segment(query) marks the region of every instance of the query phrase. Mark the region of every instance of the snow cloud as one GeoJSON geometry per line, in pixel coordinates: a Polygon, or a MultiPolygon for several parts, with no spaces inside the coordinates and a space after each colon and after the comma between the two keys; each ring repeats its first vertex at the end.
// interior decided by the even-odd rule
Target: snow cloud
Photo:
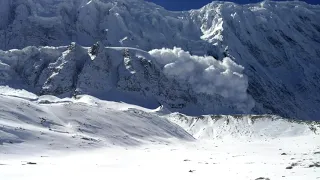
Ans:
{"type": "Polygon", "coordinates": [[[149,52],[156,60],[159,63],[163,66],[163,70],[166,75],[181,81],[186,81],[191,84],[194,91],[198,93],[205,93],[211,95],[217,94],[232,102],[244,111],[250,111],[254,105],[253,99],[247,94],[248,82],[248,78],[243,73],[244,67],[237,64],[228,57],[224,58],[221,62],[210,56],[196,56],[192,55],[188,52],[184,51],[180,48],[175,48],[173,49],[156,49],[149,52]]]}

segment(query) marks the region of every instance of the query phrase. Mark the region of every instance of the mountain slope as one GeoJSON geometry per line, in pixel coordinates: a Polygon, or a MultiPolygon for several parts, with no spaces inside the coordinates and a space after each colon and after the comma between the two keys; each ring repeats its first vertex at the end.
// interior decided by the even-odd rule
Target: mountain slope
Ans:
{"type": "Polygon", "coordinates": [[[216,115],[206,116],[192,117],[177,113],[172,113],[174,114],[165,115],[170,121],[174,122],[183,128],[197,139],[208,139],[206,140],[215,139],[233,138],[242,139],[270,139],[291,137],[295,137],[313,134],[319,134],[320,123],[314,122],[308,122],[292,120],[285,119],[277,116],[267,115],[246,115],[214,116],[216,115]]]}
{"type": "Polygon", "coordinates": [[[199,179],[207,177],[245,180],[252,179],[301,179],[316,179],[320,176],[318,172],[320,146],[319,125],[310,123],[299,123],[272,116],[213,116],[191,117],[179,114],[166,114],[166,110],[160,108],[152,110],[128,104],[100,100],[91,96],[79,96],[75,98],[67,98],[61,99],[50,95],[38,96],[26,91],[8,88],[0,88],[0,179],[47,179],[52,180],[69,178],[74,179],[83,179],[107,177],[114,179],[128,179],[132,178],[149,179],[156,174],[155,179],[169,179],[174,177],[186,179],[199,179]]]}
{"type": "Polygon", "coordinates": [[[178,46],[184,49],[203,52],[202,50],[213,46],[200,39],[201,31],[194,24],[189,16],[189,12],[171,12],[167,11],[161,7],[141,0],[56,0],[52,1],[42,0],[31,0],[27,1],[19,0],[3,0],[2,12],[3,16],[6,20],[0,28],[0,40],[1,38],[0,49],[6,50],[16,48],[22,48],[33,45],[45,45],[56,46],[67,45],[71,42],[76,42],[84,46],[90,46],[100,40],[105,46],[116,46],[135,47],[145,50],[149,50],[157,48],[178,46]]]}
{"type": "Polygon", "coordinates": [[[192,141],[193,137],[186,132],[181,128],[165,119],[148,113],[142,114],[137,111],[130,110],[130,105],[126,106],[120,103],[104,102],[92,97],[85,96],[78,99],[61,99],[51,96],[43,96],[36,99],[22,99],[21,97],[2,94],[1,97],[0,144],[1,148],[0,153],[6,152],[6,146],[11,147],[10,144],[15,144],[21,146],[39,144],[38,148],[28,149],[34,153],[54,148],[55,150],[64,149],[66,145],[74,148],[78,147],[83,148],[99,148],[113,145],[120,146],[137,146],[152,141],[165,141],[165,139],[175,138],[188,141],[192,141]],[[117,107],[124,108],[119,110],[117,107]]]}
{"type": "Polygon", "coordinates": [[[0,95],[1,99],[0,108],[0,147],[1,145],[0,153],[4,153],[10,148],[15,147],[30,146],[29,152],[37,153],[41,151],[66,149],[66,147],[73,148],[89,148],[87,149],[115,146],[131,147],[132,146],[139,146],[153,142],[161,143],[179,141],[191,142],[195,140],[207,140],[232,139],[248,141],[255,140],[267,140],[287,138],[295,138],[307,136],[319,138],[320,127],[319,123],[313,122],[304,122],[292,121],[275,116],[262,115],[258,116],[208,116],[192,117],[174,113],[173,114],[166,112],[161,107],[153,110],[129,104],[101,100],[91,96],[85,95],[78,96],[74,98],[65,98],[61,99],[50,95],[39,96],[23,90],[17,90],[8,88],[0,88],[0,95]]]}
{"type": "Polygon", "coordinates": [[[224,47],[224,53],[233,58],[235,62],[245,67],[245,74],[249,76],[249,86],[248,91],[254,98],[256,102],[256,111],[258,112],[262,109],[267,109],[276,114],[280,114],[287,117],[319,119],[320,112],[318,108],[319,104],[320,60],[320,19],[318,15],[320,12],[320,6],[316,5],[311,5],[301,2],[273,2],[267,1],[261,3],[250,5],[238,5],[231,3],[213,3],[206,6],[199,10],[190,12],[199,20],[203,34],[202,38],[207,41],[224,47]]]}
{"type": "Polygon", "coordinates": [[[226,2],[214,2],[198,10],[179,12],[171,12],[143,0],[0,0],[0,117],[0,179],[102,179],[186,179],[226,179],[249,180],[288,179],[292,180],[319,179],[320,155],[320,113],[319,22],[320,7],[300,2],[265,2],[247,5],[238,5],[226,2]],[[317,121],[294,120],[298,118],[317,121]]]}
{"type": "MultiPolygon", "coordinates": [[[[99,40],[103,46],[135,47],[147,51],[154,49],[179,47],[193,54],[201,56],[209,55],[219,60],[228,57],[244,68],[243,72],[248,78],[248,85],[247,92],[254,100],[255,104],[251,112],[259,114],[275,114],[286,117],[301,119],[313,119],[318,120],[320,116],[320,98],[319,94],[320,86],[320,29],[319,20],[320,7],[316,5],[311,5],[301,2],[278,2],[266,1],[261,3],[245,5],[239,5],[227,2],[214,2],[198,10],[179,12],[171,12],[153,4],[138,0],[84,0],[80,1],[72,0],[39,1],[5,0],[1,2],[1,14],[4,19],[0,25],[0,49],[6,50],[16,48],[21,48],[31,45],[49,45],[54,46],[67,45],[74,41],[81,45],[90,46],[99,40]]],[[[215,112],[226,114],[229,110],[223,112],[222,109],[208,111],[204,109],[203,114],[215,112]]],[[[103,75],[98,75],[102,82],[111,77],[102,72],[103,75]]],[[[209,88],[202,91],[212,91],[212,95],[221,91],[209,88]]],[[[181,98],[173,101],[182,101],[185,94],[177,92],[181,98]]],[[[66,89],[75,89],[75,84],[64,87],[60,87],[66,89]]],[[[76,65],[74,72],[82,68],[82,63],[76,65]]],[[[74,67],[75,62],[71,60],[66,66],[74,67]]],[[[73,75],[65,81],[74,81],[73,75]]],[[[109,85],[102,83],[100,89],[109,85]]],[[[223,86],[229,92],[231,87],[223,86]]],[[[41,81],[45,81],[45,77],[39,77],[41,81]]],[[[44,63],[37,68],[46,67],[44,63]]],[[[246,110],[236,112],[249,112],[247,107],[246,110]]],[[[52,87],[48,86],[44,93],[52,87]]],[[[249,108],[253,103],[248,103],[249,108]]],[[[44,70],[48,73],[52,70],[44,70]]]]}
{"type": "Polygon", "coordinates": [[[64,97],[86,94],[92,95],[104,100],[121,101],[150,108],[155,108],[162,105],[172,111],[182,112],[190,115],[213,114],[226,114],[249,113],[254,105],[252,98],[246,93],[248,82],[247,78],[241,73],[243,69],[228,58],[219,61],[211,57],[192,56],[180,49],[167,49],[155,50],[149,53],[138,49],[126,48],[103,47],[98,43],[89,49],[73,43],[69,46],[53,47],[28,47],[22,50],[0,51],[1,62],[3,66],[2,78],[2,85],[12,85],[16,86],[20,83],[21,87],[42,96],[47,94],[64,97]],[[216,92],[208,91],[207,88],[216,89],[216,92]],[[216,82],[211,82],[211,78],[215,78],[216,82]],[[186,72],[190,76],[187,80],[186,72]],[[229,83],[223,83],[226,79],[229,83]]]}

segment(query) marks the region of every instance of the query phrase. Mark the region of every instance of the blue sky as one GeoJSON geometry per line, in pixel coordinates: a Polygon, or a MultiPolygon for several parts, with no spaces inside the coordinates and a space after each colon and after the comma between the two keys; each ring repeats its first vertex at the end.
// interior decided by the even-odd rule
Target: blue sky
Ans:
{"type": "MultiPolygon", "coordinates": [[[[169,10],[182,10],[197,9],[213,1],[211,0],[148,0],[146,1],[150,1],[162,6],[169,10]]],[[[229,0],[240,4],[253,3],[259,2],[262,0],[229,0]]],[[[320,4],[320,0],[303,0],[311,4],[320,4]]]]}

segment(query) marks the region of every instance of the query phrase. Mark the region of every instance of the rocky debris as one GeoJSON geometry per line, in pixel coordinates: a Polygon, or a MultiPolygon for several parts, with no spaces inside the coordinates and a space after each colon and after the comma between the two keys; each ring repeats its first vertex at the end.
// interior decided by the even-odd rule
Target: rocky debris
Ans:
{"type": "Polygon", "coordinates": [[[314,162],[314,163],[309,165],[308,167],[311,168],[315,167],[320,168],[320,162],[314,162]]]}
{"type": "Polygon", "coordinates": [[[297,163],[292,163],[291,165],[286,167],[286,169],[292,169],[299,164],[297,163]]]}
{"type": "Polygon", "coordinates": [[[256,180],[270,180],[270,178],[260,177],[258,178],[254,179],[256,180]]]}
{"type": "Polygon", "coordinates": [[[287,167],[285,168],[287,169],[293,169],[293,166],[289,166],[287,167]]]}
{"type": "Polygon", "coordinates": [[[27,162],[27,164],[32,165],[36,165],[38,163],[32,162],[27,162]]]}

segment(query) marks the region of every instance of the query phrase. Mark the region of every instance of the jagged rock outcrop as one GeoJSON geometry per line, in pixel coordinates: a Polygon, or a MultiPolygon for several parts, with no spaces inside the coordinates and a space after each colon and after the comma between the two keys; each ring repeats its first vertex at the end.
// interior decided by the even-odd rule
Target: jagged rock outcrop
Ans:
{"type": "Polygon", "coordinates": [[[149,53],[138,49],[128,48],[104,48],[99,41],[90,48],[86,48],[73,43],[68,46],[63,46],[55,48],[51,47],[28,47],[21,50],[4,51],[0,52],[1,61],[4,68],[7,73],[2,85],[8,85],[10,80],[14,78],[28,84],[28,89],[40,95],[48,94],[63,97],[84,94],[93,95],[103,99],[121,101],[130,101],[137,104],[151,108],[154,108],[162,105],[171,110],[182,112],[189,114],[230,113],[249,113],[237,107],[234,102],[217,94],[211,94],[199,93],[193,90],[190,84],[186,82],[182,82],[164,74],[162,67],[149,53]],[[10,74],[15,74],[15,76],[10,77],[10,74]]]}

